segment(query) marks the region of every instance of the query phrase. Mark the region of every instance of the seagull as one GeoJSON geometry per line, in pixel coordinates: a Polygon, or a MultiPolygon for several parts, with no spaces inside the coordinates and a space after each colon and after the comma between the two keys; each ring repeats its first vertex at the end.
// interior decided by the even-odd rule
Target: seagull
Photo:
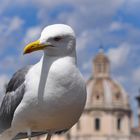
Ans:
{"type": "Polygon", "coordinates": [[[77,67],[76,52],[76,39],[75,34],[73,30],[70,26],[63,24],[53,24],[55,25],[50,25],[44,28],[39,39],[25,46],[23,53],[28,54],[36,51],[43,50],[43,55],[38,63],[34,65],[24,67],[24,68],[17,71],[13,76],[9,82],[6,89],[6,93],[3,99],[0,109],[0,140],[13,140],[23,138],[27,138],[31,140],[31,137],[47,133],[47,140],[50,140],[52,135],[67,131],[78,121],[81,115],[85,105],[86,99],[86,85],[84,80],[80,72],[77,67]]]}

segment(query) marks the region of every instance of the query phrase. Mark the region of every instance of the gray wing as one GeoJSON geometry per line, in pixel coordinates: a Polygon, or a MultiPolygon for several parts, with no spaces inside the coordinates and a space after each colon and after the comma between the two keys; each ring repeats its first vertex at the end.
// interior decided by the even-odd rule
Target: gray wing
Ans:
{"type": "Polygon", "coordinates": [[[17,107],[20,103],[24,95],[25,91],[25,87],[24,83],[25,79],[25,75],[26,75],[31,66],[27,66],[29,67],[26,67],[22,69],[21,69],[14,74],[12,78],[9,82],[6,89],[6,93],[3,99],[0,109],[0,133],[1,133],[7,129],[10,128],[14,113],[17,107]]]}

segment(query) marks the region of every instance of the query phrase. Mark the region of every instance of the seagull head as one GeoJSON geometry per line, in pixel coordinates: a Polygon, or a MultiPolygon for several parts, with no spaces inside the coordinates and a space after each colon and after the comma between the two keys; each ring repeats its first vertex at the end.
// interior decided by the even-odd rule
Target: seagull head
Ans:
{"type": "Polygon", "coordinates": [[[35,51],[42,50],[48,55],[61,55],[73,52],[74,50],[75,52],[75,42],[76,44],[75,34],[73,30],[70,26],[62,24],[53,24],[55,25],[51,25],[44,28],[39,39],[33,42],[28,44],[24,49],[24,54],[30,53],[35,51]]]}

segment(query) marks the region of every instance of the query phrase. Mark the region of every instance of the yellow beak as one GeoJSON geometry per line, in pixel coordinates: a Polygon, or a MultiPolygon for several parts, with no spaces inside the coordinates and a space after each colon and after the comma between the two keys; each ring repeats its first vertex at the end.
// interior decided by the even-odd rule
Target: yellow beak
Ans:
{"type": "Polygon", "coordinates": [[[40,44],[40,41],[38,40],[36,41],[35,41],[31,43],[26,46],[25,46],[23,54],[25,54],[30,53],[34,51],[42,50],[48,45],[40,44]]]}

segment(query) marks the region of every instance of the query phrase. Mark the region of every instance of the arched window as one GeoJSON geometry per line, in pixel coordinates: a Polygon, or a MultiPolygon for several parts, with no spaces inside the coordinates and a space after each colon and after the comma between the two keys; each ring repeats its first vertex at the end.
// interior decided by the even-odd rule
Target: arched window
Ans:
{"type": "Polygon", "coordinates": [[[123,119],[119,118],[117,120],[117,130],[121,130],[121,126],[122,120],[123,119]]]}
{"type": "Polygon", "coordinates": [[[98,93],[96,96],[97,101],[98,100],[100,99],[100,95],[98,93]]]}
{"type": "Polygon", "coordinates": [[[120,98],[120,93],[119,92],[117,93],[116,94],[115,96],[118,101],[120,98]]]}
{"type": "Polygon", "coordinates": [[[95,118],[95,120],[94,125],[96,126],[94,126],[96,131],[99,131],[100,129],[100,119],[99,118],[95,118]]]}

